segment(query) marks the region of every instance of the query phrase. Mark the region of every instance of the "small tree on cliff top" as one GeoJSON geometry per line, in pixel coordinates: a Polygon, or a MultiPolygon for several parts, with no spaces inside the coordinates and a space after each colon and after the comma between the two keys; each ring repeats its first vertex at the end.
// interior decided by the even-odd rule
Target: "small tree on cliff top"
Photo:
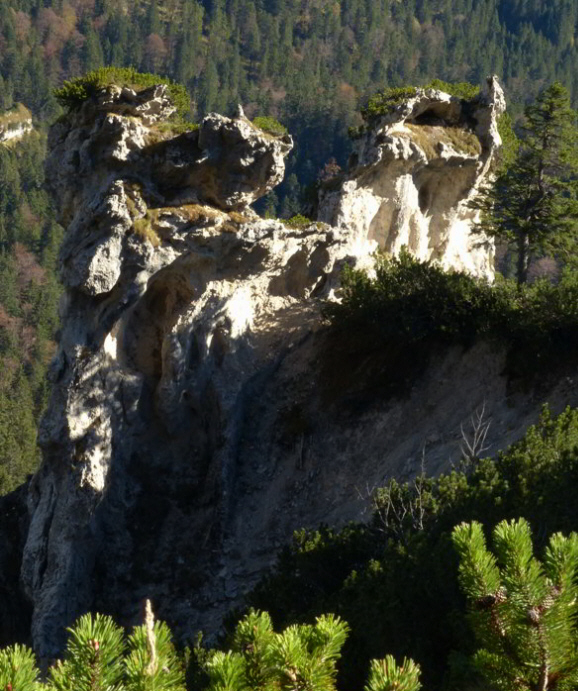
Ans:
{"type": "Polygon", "coordinates": [[[527,281],[530,257],[541,254],[566,256],[575,248],[578,235],[578,159],[576,113],[571,109],[568,91],[557,81],[541,93],[534,104],[527,107],[525,113],[524,136],[513,164],[508,168],[499,172],[494,181],[483,190],[472,204],[483,212],[477,230],[512,245],[517,251],[517,278],[519,285],[527,281]]]}

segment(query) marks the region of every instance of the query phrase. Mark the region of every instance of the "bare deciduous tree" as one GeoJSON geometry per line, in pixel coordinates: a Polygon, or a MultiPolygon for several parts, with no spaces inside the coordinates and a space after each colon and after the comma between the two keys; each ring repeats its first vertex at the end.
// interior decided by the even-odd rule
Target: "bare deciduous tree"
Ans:
{"type": "Polygon", "coordinates": [[[462,465],[467,468],[475,464],[481,458],[482,454],[489,450],[491,445],[487,443],[487,436],[491,425],[491,421],[486,411],[486,402],[484,401],[481,407],[475,410],[470,419],[470,430],[465,430],[463,424],[460,425],[461,435],[462,440],[460,446],[460,451],[462,455],[462,465]]]}

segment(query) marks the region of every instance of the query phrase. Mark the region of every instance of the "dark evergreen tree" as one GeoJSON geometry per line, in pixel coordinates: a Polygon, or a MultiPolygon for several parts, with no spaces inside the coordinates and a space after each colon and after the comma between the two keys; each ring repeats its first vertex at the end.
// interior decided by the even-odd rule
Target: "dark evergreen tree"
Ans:
{"type": "Polygon", "coordinates": [[[483,211],[477,230],[514,246],[518,255],[517,280],[521,285],[527,281],[530,258],[539,254],[557,255],[567,259],[571,251],[575,249],[578,238],[578,159],[576,114],[570,106],[568,91],[557,81],[540,94],[535,104],[527,107],[525,112],[524,135],[513,164],[499,173],[494,182],[486,187],[473,205],[483,211]]]}

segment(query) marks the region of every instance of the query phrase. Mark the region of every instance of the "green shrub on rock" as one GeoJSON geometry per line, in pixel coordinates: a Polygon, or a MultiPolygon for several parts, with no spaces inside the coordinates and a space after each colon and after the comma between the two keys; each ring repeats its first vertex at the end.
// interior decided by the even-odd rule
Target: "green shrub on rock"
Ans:
{"type": "MultiPolygon", "coordinates": [[[[361,115],[366,122],[390,113],[406,101],[417,95],[419,89],[434,89],[439,90],[466,101],[472,100],[479,94],[480,88],[467,82],[453,83],[445,82],[435,78],[433,81],[421,87],[414,86],[388,87],[376,93],[370,97],[366,106],[361,111],[361,115]]],[[[350,130],[350,137],[355,138],[359,135],[359,130],[350,130]]]]}
{"type": "Polygon", "coordinates": [[[326,314],[334,327],[370,334],[379,341],[404,347],[422,343],[470,346],[477,339],[488,339],[507,348],[508,355],[508,374],[528,380],[538,373],[578,360],[578,273],[566,271],[557,285],[542,279],[530,285],[517,286],[515,282],[498,277],[494,285],[459,271],[446,271],[437,265],[415,259],[405,250],[398,257],[377,256],[374,277],[370,277],[365,271],[345,269],[342,282],[342,301],[326,305],[326,314]]]}
{"type": "Polygon", "coordinates": [[[275,137],[280,137],[288,133],[287,128],[271,116],[259,116],[252,121],[253,125],[260,129],[264,132],[275,137]]]}
{"type": "Polygon", "coordinates": [[[435,89],[450,94],[450,95],[466,101],[470,101],[479,95],[480,87],[467,82],[462,82],[452,83],[443,81],[439,79],[435,79],[423,87],[425,89],[435,89]]]}
{"type": "Polygon", "coordinates": [[[411,86],[406,87],[392,88],[387,88],[375,94],[370,97],[366,107],[361,110],[361,114],[364,120],[368,121],[391,112],[400,105],[417,94],[417,87],[411,86]]]}
{"type": "Polygon", "coordinates": [[[148,73],[141,73],[133,68],[104,67],[88,73],[83,76],[66,82],[58,89],[54,93],[58,101],[65,109],[72,110],[79,108],[85,101],[94,96],[103,89],[114,84],[121,87],[128,87],[138,91],[159,84],[168,84],[170,95],[179,115],[184,116],[190,110],[190,96],[185,87],[167,78],[148,73]]]}
{"type": "Polygon", "coordinates": [[[288,219],[282,221],[287,226],[294,229],[298,229],[307,227],[315,223],[310,219],[301,214],[298,214],[288,219]]]}

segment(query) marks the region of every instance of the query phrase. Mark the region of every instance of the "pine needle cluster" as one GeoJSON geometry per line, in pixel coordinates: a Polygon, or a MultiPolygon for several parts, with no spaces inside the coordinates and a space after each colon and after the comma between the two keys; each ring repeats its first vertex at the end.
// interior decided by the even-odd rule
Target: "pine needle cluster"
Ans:
{"type": "Polygon", "coordinates": [[[147,615],[144,625],[135,628],[132,634],[127,638],[122,628],[115,624],[110,616],[84,614],[70,630],[70,634],[64,658],[58,661],[49,669],[46,681],[42,682],[32,651],[24,647],[14,646],[0,651],[0,690],[5,691],[185,691],[185,671],[183,663],[175,651],[168,626],[164,623],[154,621],[150,604],[147,602],[147,615]]]}
{"type": "Polygon", "coordinates": [[[461,585],[469,600],[471,622],[480,645],[472,660],[475,669],[483,675],[493,688],[508,690],[546,691],[550,689],[574,689],[578,683],[578,588],[575,581],[578,571],[578,535],[572,533],[568,538],[559,533],[552,535],[541,563],[534,555],[530,525],[523,519],[499,522],[493,533],[495,555],[487,549],[482,524],[475,522],[461,524],[454,529],[453,541],[460,557],[459,577],[461,585]]]}

